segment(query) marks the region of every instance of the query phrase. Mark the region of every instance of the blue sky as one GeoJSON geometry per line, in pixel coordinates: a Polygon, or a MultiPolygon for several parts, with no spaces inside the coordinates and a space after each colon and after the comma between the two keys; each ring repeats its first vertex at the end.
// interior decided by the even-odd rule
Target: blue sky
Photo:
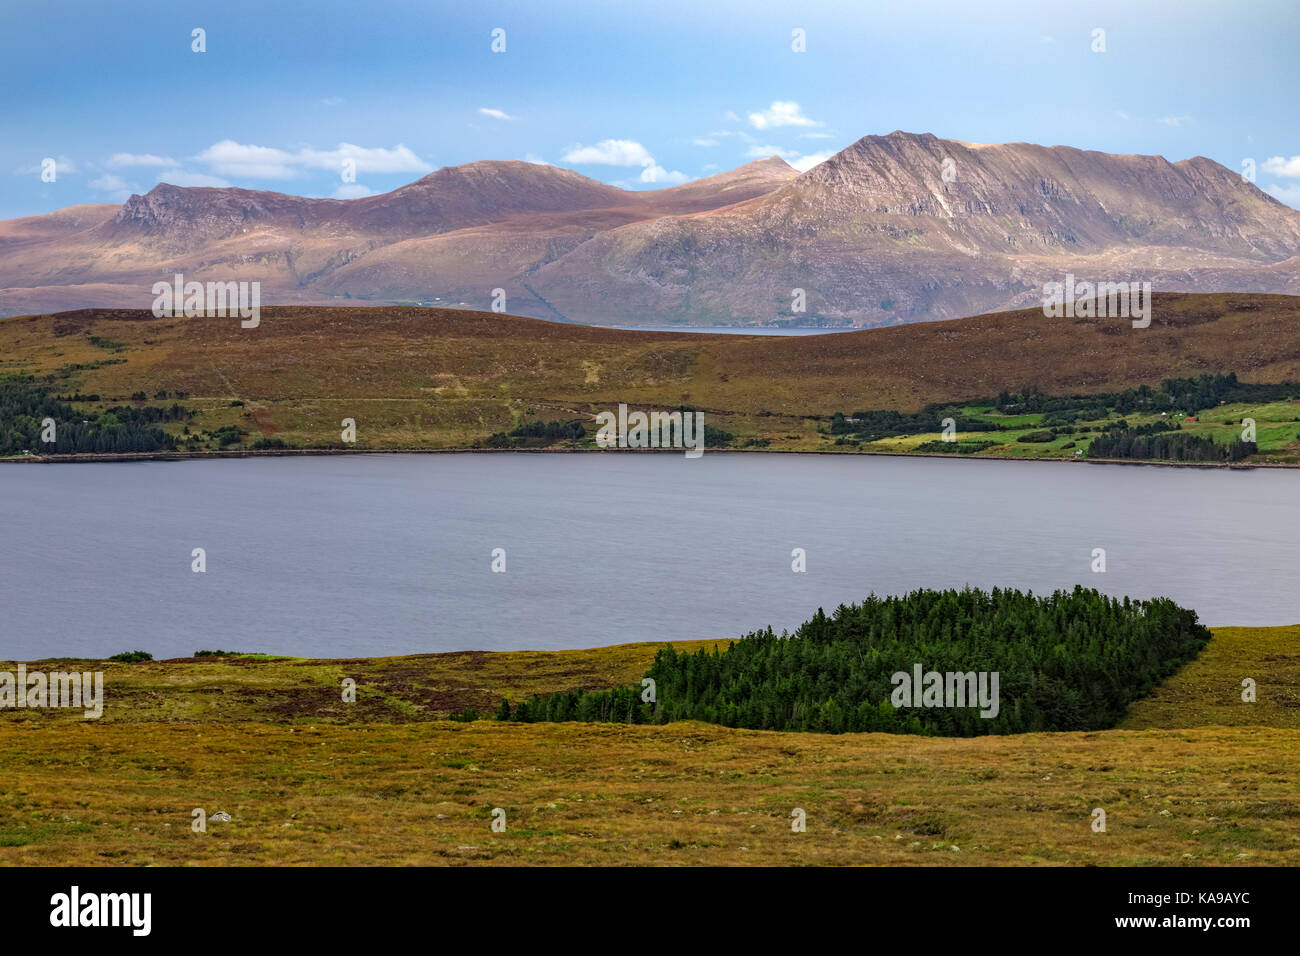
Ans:
{"type": "Polygon", "coordinates": [[[482,159],[525,159],[561,165],[631,189],[657,188],[731,168],[775,151],[803,169],[866,135],[900,129],[973,142],[1024,141],[1181,159],[1203,154],[1237,171],[1253,159],[1259,186],[1300,208],[1300,5],[1293,0],[1133,0],[1083,3],[994,0],[877,2],[661,0],[653,5],[572,0],[444,2],[227,0],[217,3],[6,0],[0,55],[0,218],[36,214],[82,202],[120,202],[163,181],[186,185],[229,185],[344,198],[392,189],[438,167],[482,159]],[[192,52],[192,29],[205,30],[206,53],[192,52]],[[55,182],[42,182],[41,163],[54,158],[55,182]],[[495,28],[505,30],[505,52],[491,51],[495,28]],[[795,29],[804,30],[806,53],[791,50],[795,29]],[[355,162],[355,181],[345,181],[341,164],[355,162]],[[1104,30],[1105,52],[1094,52],[1097,28],[1104,30]]]}

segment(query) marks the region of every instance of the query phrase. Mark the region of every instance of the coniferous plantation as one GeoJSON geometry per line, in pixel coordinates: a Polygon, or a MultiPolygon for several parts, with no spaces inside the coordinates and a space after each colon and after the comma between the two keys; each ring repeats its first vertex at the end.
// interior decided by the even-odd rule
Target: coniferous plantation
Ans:
{"type": "Polygon", "coordinates": [[[1165,429],[1143,433],[1141,429],[1110,429],[1092,440],[1089,450],[1092,458],[1137,459],[1150,459],[1166,461],[1221,461],[1232,462],[1241,461],[1257,451],[1256,443],[1238,440],[1225,444],[1219,443],[1208,437],[1181,433],[1173,429],[1165,429]]]}
{"type": "Polygon", "coordinates": [[[512,708],[504,700],[497,718],[528,722],[576,720],[657,723],[691,719],[750,729],[827,732],[882,732],[950,736],[1106,729],[1117,724],[1129,705],[1198,654],[1211,636],[1194,612],[1162,597],[1148,601],[1112,598],[1080,586],[1043,597],[1014,590],[919,590],[902,597],[870,597],[861,604],[839,607],[828,617],[821,609],[792,634],[778,636],[769,629],[749,634],[720,651],[679,654],[670,645],[660,651],[646,676],[655,681],[656,702],[643,702],[640,686],[539,695],[512,708]],[[917,664],[926,672],[998,672],[1000,703],[996,717],[981,717],[979,707],[894,706],[894,674],[912,675],[917,664]]]}
{"type": "MultiPolygon", "coordinates": [[[[158,426],[161,422],[186,421],[192,417],[188,410],[178,404],[165,408],[154,406],[114,406],[88,418],[44,389],[25,381],[7,381],[0,384],[0,455],[15,455],[28,451],[50,454],[96,453],[103,454],[151,452],[176,448],[175,440],[158,426]],[[42,439],[47,419],[53,419],[55,441],[51,443],[42,439]]],[[[88,397],[76,395],[73,399],[84,400],[88,397]]]]}

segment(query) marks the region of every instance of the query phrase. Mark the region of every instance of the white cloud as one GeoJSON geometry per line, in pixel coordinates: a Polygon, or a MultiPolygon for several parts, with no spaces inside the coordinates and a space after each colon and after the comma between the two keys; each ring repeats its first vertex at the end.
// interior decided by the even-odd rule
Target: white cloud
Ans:
{"type": "MultiPolygon", "coordinates": [[[[81,171],[75,162],[69,157],[62,155],[54,157],[56,175],[75,175],[81,171]]],[[[30,166],[20,167],[14,170],[14,175],[39,175],[43,172],[41,162],[38,162],[30,166]]]]}
{"type": "Polygon", "coordinates": [[[151,154],[116,153],[110,157],[107,164],[111,167],[138,166],[162,166],[173,167],[177,165],[176,160],[151,154]]]}
{"type": "Polygon", "coordinates": [[[106,173],[88,183],[92,188],[104,191],[117,191],[129,188],[130,184],[117,175],[109,173],[106,173]]]}
{"type": "Polygon", "coordinates": [[[644,167],[638,179],[643,183],[656,183],[675,184],[687,181],[690,177],[679,171],[669,171],[658,164],[648,150],[637,141],[608,139],[593,146],[575,146],[564,154],[563,160],[570,163],[644,167]]]}
{"type": "Polygon", "coordinates": [[[1275,175],[1291,178],[1300,178],[1300,155],[1288,158],[1277,156],[1266,159],[1261,165],[1262,171],[1275,175]]]}
{"type": "Polygon", "coordinates": [[[159,173],[158,180],[172,185],[184,187],[205,187],[226,188],[232,186],[229,182],[221,178],[201,173],[187,171],[179,168],[172,168],[159,173]]]}
{"type": "Polygon", "coordinates": [[[770,145],[756,145],[749,148],[745,154],[748,158],[759,159],[777,155],[787,160],[793,157],[798,157],[800,154],[796,151],[770,145]]]}
{"type": "Polygon", "coordinates": [[[322,98],[320,102],[325,105],[331,107],[340,105],[346,101],[341,97],[332,96],[328,97],[322,98]]]}
{"type": "Polygon", "coordinates": [[[393,173],[430,172],[434,168],[402,144],[391,149],[381,148],[367,148],[347,143],[340,143],[334,150],[320,151],[307,148],[299,151],[298,156],[303,164],[317,168],[338,170],[345,159],[355,160],[357,173],[393,173]]]}
{"type": "Polygon", "coordinates": [[[532,164],[548,166],[553,165],[538,155],[530,152],[525,155],[524,161],[532,164]]]}
{"type": "Polygon", "coordinates": [[[1192,122],[1192,117],[1188,115],[1169,115],[1158,118],[1157,122],[1170,127],[1177,128],[1181,127],[1192,122]]]}
{"type": "Polygon", "coordinates": [[[748,114],[749,123],[755,128],[761,130],[787,126],[813,127],[824,125],[802,114],[801,106],[795,101],[773,101],[769,109],[748,114]]]}
{"type": "Polygon", "coordinates": [[[1116,110],[1115,115],[1122,120],[1127,121],[1130,119],[1130,115],[1126,111],[1122,110],[1116,110]]]}
{"type": "Polygon", "coordinates": [[[483,107],[479,107],[478,113],[499,120],[511,120],[515,118],[499,109],[483,107]]]}
{"type": "Polygon", "coordinates": [[[686,181],[690,177],[679,171],[669,172],[659,165],[653,165],[644,169],[639,177],[641,181],[647,183],[665,183],[678,184],[686,181]]]}
{"type": "Polygon", "coordinates": [[[142,191],[138,185],[127,181],[112,173],[105,173],[88,183],[92,188],[108,194],[107,198],[115,202],[124,202],[132,195],[142,191]]]}
{"type": "Polygon", "coordinates": [[[704,137],[692,139],[692,144],[698,147],[710,147],[717,146],[719,141],[713,138],[705,138],[704,137]]]}
{"type": "Polygon", "coordinates": [[[1265,191],[1281,201],[1300,210],[1300,183],[1291,183],[1286,185],[1270,184],[1265,187],[1265,191]]]}
{"type": "Polygon", "coordinates": [[[791,166],[800,172],[805,172],[835,155],[837,150],[827,150],[819,152],[800,156],[796,159],[792,160],[787,160],[791,166]]]}
{"type": "Polygon", "coordinates": [[[197,161],[207,163],[217,172],[237,177],[261,179],[291,179],[295,174],[295,158],[292,154],[274,148],[240,144],[232,140],[223,140],[211,146],[193,158],[197,161]]]}
{"type": "Polygon", "coordinates": [[[433,168],[412,151],[401,144],[393,148],[368,148],[342,142],[334,150],[318,150],[307,147],[292,153],[276,148],[237,143],[232,140],[222,140],[192,158],[208,164],[214,172],[238,178],[267,179],[290,179],[300,174],[304,168],[340,169],[345,159],[353,159],[357,173],[429,172],[433,168]]]}
{"type": "Polygon", "coordinates": [[[563,160],[570,163],[649,167],[656,165],[653,157],[638,141],[607,139],[594,146],[575,146],[563,155],[563,160]]]}
{"type": "Polygon", "coordinates": [[[753,159],[761,159],[776,155],[783,159],[799,172],[804,172],[836,154],[837,150],[827,150],[808,154],[804,154],[797,151],[769,145],[758,145],[750,148],[746,153],[747,157],[753,159]]]}
{"type": "Polygon", "coordinates": [[[377,194],[370,187],[357,183],[340,185],[332,194],[331,198],[343,200],[362,198],[377,194]]]}

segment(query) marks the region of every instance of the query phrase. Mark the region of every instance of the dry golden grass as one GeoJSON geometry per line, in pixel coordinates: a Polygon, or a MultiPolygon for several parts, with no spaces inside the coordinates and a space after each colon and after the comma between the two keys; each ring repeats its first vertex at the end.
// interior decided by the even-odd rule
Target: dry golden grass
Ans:
{"type": "Polygon", "coordinates": [[[253,724],[177,725],[52,724],[0,732],[0,862],[38,864],[418,864],[483,862],[513,864],[1294,864],[1300,860],[1300,816],[1294,768],[1300,732],[1255,727],[946,739],[868,735],[805,735],[742,731],[695,723],[662,726],[457,724],[438,722],[406,725],[294,726],[253,724]],[[192,809],[230,812],[231,822],[209,821],[207,833],[191,832],[192,809]],[[807,833],[792,833],[789,816],[796,807],[807,812],[807,833]],[[506,810],[507,832],[491,833],[490,814],[496,806],[506,810]],[[1099,806],[1107,811],[1107,833],[1092,833],[1091,812],[1099,806]]]}
{"type": "Polygon", "coordinates": [[[1172,728],[1261,725],[1300,730],[1300,625],[1262,628],[1224,627],[1213,629],[1214,636],[1207,648],[1176,675],[1134,706],[1120,726],[1125,729],[1172,728]],[[1244,703],[1242,680],[1248,678],[1256,682],[1256,701],[1244,703]]]}
{"type": "MultiPolygon", "coordinates": [[[[39,665],[45,670],[103,670],[107,698],[101,723],[248,721],[346,723],[428,721],[471,709],[494,712],[504,696],[514,702],[542,693],[582,688],[599,689],[638,683],[663,643],[636,643],[592,649],[493,653],[476,651],[375,658],[339,659],[270,658],[257,656],[190,658],[133,663],[63,660],[39,665]],[[345,677],[356,681],[357,701],[344,705],[340,688],[345,677]]],[[[9,722],[81,721],[78,711],[0,711],[0,727],[9,722]]],[[[685,641],[673,645],[684,651],[715,647],[716,641],[685,641]]],[[[0,670],[14,670],[15,663],[0,662],[0,670]]]]}
{"type": "Polygon", "coordinates": [[[0,864],[541,864],[1295,865],[1300,859],[1300,708],[1296,707],[1300,628],[1220,628],[1202,655],[1133,709],[1123,728],[1114,731],[953,739],[868,734],[841,736],[736,730],[693,722],[665,725],[455,723],[440,719],[446,712],[555,689],[635,682],[659,645],[645,644],[562,652],[465,653],[341,661],[248,658],[104,665],[107,707],[101,721],[85,721],[60,711],[0,711],[0,864]],[[190,830],[194,808],[231,813],[231,822],[208,821],[206,834],[190,830]],[[1239,675],[1257,677],[1261,703],[1239,703],[1239,675]],[[358,703],[342,705],[338,685],[345,675],[359,680],[358,703]],[[496,806],[506,810],[507,832],[492,833],[489,814],[496,806]],[[789,814],[797,807],[807,812],[807,833],[792,833],[789,814]],[[1090,814],[1099,806],[1107,813],[1107,833],[1093,833],[1090,814]]]}

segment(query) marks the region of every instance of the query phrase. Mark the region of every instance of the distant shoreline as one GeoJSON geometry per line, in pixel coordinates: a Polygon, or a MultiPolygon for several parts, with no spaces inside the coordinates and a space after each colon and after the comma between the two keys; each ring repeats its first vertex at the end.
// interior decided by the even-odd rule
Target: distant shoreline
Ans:
{"type": "MultiPolygon", "coordinates": [[[[681,448],[653,449],[490,448],[456,448],[434,449],[423,448],[339,449],[241,449],[222,451],[170,451],[108,454],[34,455],[0,458],[0,464],[65,464],[145,461],[175,461],[267,457],[302,457],[392,454],[423,455],[456,454],[658,454],[682,455],[681,448]]],[[[1032,457],[1016,458],[975,454],[940,455],[909,452],[749,449],[714,449],[713,454],[803,455],[851,457],[898,457],[936,460],[976,460],[1006,462],[1035,462],[1244,470],[1261,468],[1282,469],[1300,469],[1300,464],[1192,462],[1128,459],[1055,458],[1032,457]]]]}

